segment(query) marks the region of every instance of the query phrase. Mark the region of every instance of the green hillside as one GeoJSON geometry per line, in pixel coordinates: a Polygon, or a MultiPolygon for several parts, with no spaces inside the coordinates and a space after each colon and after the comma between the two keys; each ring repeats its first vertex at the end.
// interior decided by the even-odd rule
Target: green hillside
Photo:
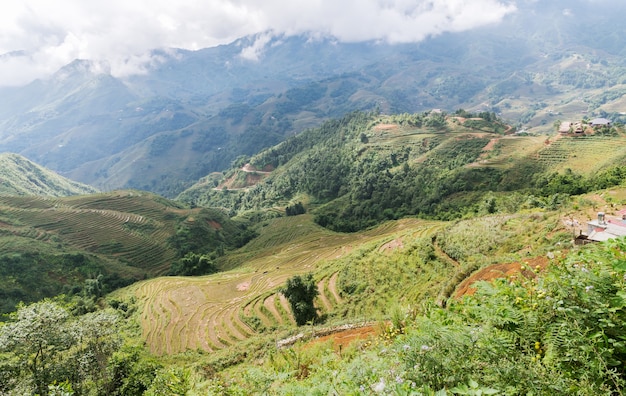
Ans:
{"type": "Polygon", "coordinates": [[[0,291],[3,295],[1,311],[12,311],[18,301],[30,302],[62,293],[85,293],[86,280],[100,278],[100,295],[138,280],[168,273],[187,254],[210,255],[241,245],[245,240],[245,224],[232,222],[221,211],[202,209],[187,209],[176,203],[149,193],[132,191],[115,192],[68,197],[0,196],[0,291]]]}
{"type": "MultiPolygon", "coordinates": [[[[576,354],[576,362],[570,364],[565,353],[569,340],[583,345],[587,336],[595,339],[591,329],[566,339],[572,316],[552,316],[551,300],[539,300],[535,293],[564,298],[560,305],[583,304],[585,310],[597,303],[574,299],[597,282],[618,282],[618,290],[623,290],[622,272],[614,275],[586,256],[596,250],[574,246],[572,240],[600,207],[613,215],[626,204],[626,190],[622,187],[584,196],[576,197],[573,203],[560,203],[553,209],[535,207],[531,200],[524,202],[516,213],[507,213],[501,206],[491,214],[453,222],[414,219],[392,220],[365,231],[346,234],[333,232],[315,225],[312,215],[290,216],[263,221],[257,239],[218,260],[223,272],[198,278],[157,278],[138,283],[109,296],[114,301],[135,302],[142,340],[180,378],[182,366],[196,374],[190,385],[195,392],[213,394],[259,394],[259,380],[268,386],[267,394],[307,394],[312,388],[321,393],[331,388],[358,394],[363,385],[369,388],[381,381],[395,390],[394,380],[425,390],[448,389],[475,381],[486,388],[535,389],[541,394],[550,394],[549,389],[609,389],[613,386],[609,370],[594,372],[592,383],[578,384],[558,373],[543,377],[550,364],[557,364],[561,371],[581,373],[603,360],[576,354]],[[315,300],[319,322],[297,329],[290,305],[279,290],[288,278],[312,272],[319,295],[315,300]],[[474,300],[458,300],[462,293],[469,293],[464,280],[489,280],[505,276],[509,281],[497,282],[474,300]],[[436,348],[431,366],[415,371],[413,362],[429,362],[428,357],[419,355],[423,345],[436,348]],[[534,383],[514,380],[497,369],[504,366],[512,373],[523,369],[534,383]],[[481,344],[467,360],[459,359],[466,354],[473,330],[481,344]],[[559,291],[559,282],[567,278],[578,294],[559,291]],[[572,278],[585,275],[578,265],[593,267],[592,279],[572,278]],[[358,367],[378,367],[381,372],[361,371],[358,367]],[[580,219],[579,227],[569,226],[571,219],[580,219]],[[444,368],[450,377],[439,377],[437,373],[444,368]],[[482,374],[481,367],[494,371],[482,374]],[[448,362],[447,353],[456,358],[448,362]]],[[[624,359],[619,349],[609,352],[612,359],[624,359]]],[[[606,348],[600,339],[595,348],[606,348]]],[[[608,292],[605,284],[597,293],[608,292]]],[[[606,253],[620,255],[616,249],[606,253]]],[[[609,313],[611,323],[618,323],[609,313]]]]}
{"type": "Polygon", "coordinates": [[[452,114],[433,112],[387,116],[371,113],[355,113],[307,131],[248,159],[248,170],[234,168],[225,173],[222,181],[208,177],[181,194],[178,199],[191,204],[226,207],[234,214],[271,207],[281,208],[303,199],[309,203],[317,223],[336,231],[357,231],[377,224],[382,221],[412,215],[443,220],[477,214],[494,209],[485,206],[487,200],[494,200],[514,211],[517,204],[506,193],[517,191],[526,196],[547,197],[558,193],[577,194],[615,184],[626,165],[626,137],[621,126],[606,132],[597,131],[583,136],[531,136],[514,134],[514,128],[505,124],[492,113],[473,114],[460,110],[452,114]],[[237,184],[238,188],[229,188],[242,175],[250,175],[250,169],[270,169],[272,173],[256,171],[257,177],[253,183],[237,184]]]}
{"type": "Polygon", "coordinates": [[[0,195],[41,195],[54,197],[96,193],[96,189],[81,183],[75,182],[61,176],[41,166],[36,164],[17,154],[9,153],[2,153],[0,156],[0,195]]]}
{"type": "Polygon", "coordinates": [[[626,206],[624,132],[620,126],[579,136],[522,136],[492,113],[438,112],[392,115],[356,112],[304,132],[254,156],[238,158],[231,170],[208,176],[174,202],[146,192],[126,191],[67,197],[0,196],[0,280],[5,312],[14,309],[15,303],[67,293],[53,300],[22,307],[0,327],[0,391],[13,391],[17,387],[71,386],[75,394],[101,388],[112,394],[177,393],[216,394],[296,394],[341,392],[357,394],[396,384],[397,393],[476,390],[541,394],[577,392],[591,395],[622,388],[624,355],[621,335],[623,308],[623,266],[608,267],[603,255],[621,255],[619,247],[598,251],[571,243],[599,209],[614,217],[626,206]],[[46,365],[29,366],[24,363],[39,356],[25,352],[33,336],[16,337],[43,305],[58,316],[59,329],[72,328],[63,334],[91,334],[48,350],[46,365]],[[315,296],[309,304],[315,316],[302,326],[296,325],[304,301],[292,305],[283,287],[292,279],[302,279],[315,296]],[[596,349],[567,354],[570,341],[577,348],[591,343],[596,349]],[[506,278],[476,292],[477,281],[506,278]],[[68,372],[75,360],[93,363],[68,372]],[[527,386],[515,373],[524,373],[533,383],[527,386]],[[572,381],[588,371],[588,382],[572,381]],[[115,324],[91,326],[95,319],[115,324]],[[593,320],[584,319],[594,305],[593,320]],[[558,291],[565,280],[568,293],[558,291]],[[92,328],[111,330],[103,335],[92,328]]]}

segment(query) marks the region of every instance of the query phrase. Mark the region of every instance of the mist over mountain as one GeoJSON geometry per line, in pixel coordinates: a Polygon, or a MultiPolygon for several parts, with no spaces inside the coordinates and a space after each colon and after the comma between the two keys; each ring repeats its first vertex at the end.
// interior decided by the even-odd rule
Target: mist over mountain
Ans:
{"type": "Polygon", "coordinates": [[[210,172],[224,170],[237,156],[253,154],[307,128],[351,111],[379,109],[383,113],[419,112],[435,108],[453,111],[459,108],[494,111],[514,124],[542,133],[550,130],[555,120],[597,115],[618,119],[625,110],[624,27],[620,17],[625,6],[610,1],[579,1],[573,2],[517,1],[517,11],[506,16],[501,23],[458,33],[444,33],[417,43],[391,44],[384,42],[343,42],[328,36],[311,34],[290,36],[270,31],[238,39],[230,44],[194,51],[175,49],[154,50],[151,55],[152,63],[146,73],[120,78],[112,76],[106,63],[87,60],[75,60],[50,77],[19,87],[0,88],[0,150],[19,153],[70,178],[106,190],[131,187],[173,196],[210,172]]]}

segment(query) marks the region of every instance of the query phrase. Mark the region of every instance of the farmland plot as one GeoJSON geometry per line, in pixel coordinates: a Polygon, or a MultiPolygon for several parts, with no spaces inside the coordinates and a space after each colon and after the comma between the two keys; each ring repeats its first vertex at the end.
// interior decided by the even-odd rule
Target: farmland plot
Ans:
{"type": "MultiPolygon", "coordinates": [[[[338,234],[313,225],[309,216],[296,216],[285,218],[275,219],[268,235],[263,235],[251,243],[259,250],[255,252],[248,246],[239,250],[241,264],[225,272],[201,277],[170,277],[148,280],[131,286],[123,291],[126,296],[136,298],[141,310],[141,323],[145,340],[153,352],[159,354],[169,354],[199,349],[207,351],[213,351],[227,347],[266,329],[295,326],[288,303],[277,290],[292,276],[315,271],[323,261],[332,267],[332,261],[350,252],[353,244],[372,243],[381,244],[400,235],[412,237],[433,232],[439,228],[441,223],[407,219],[386,223],[378,228],[355,234],[338,234]],[[259,247],[259,240],[267,244],[266,248],[259,247]]],[[[320,313],[330,312],[342,303],[337,287],[338,272],[333,270],[319,280],[318,287],[323,299],[318,298],[316,304],[320,313]]]]}

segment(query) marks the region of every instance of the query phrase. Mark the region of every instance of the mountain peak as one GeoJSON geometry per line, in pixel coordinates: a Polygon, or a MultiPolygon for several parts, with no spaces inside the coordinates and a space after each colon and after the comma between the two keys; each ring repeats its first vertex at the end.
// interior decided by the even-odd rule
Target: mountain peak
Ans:
{"type": "Polygon", "coordinates": [[[82,59],[77,59],[64,66],[55,73],[52,76],[51,80],[56,81],[63,81],[69,78],[84,77],[91,77],[104,74],[105,75],[111,75],[111,69],[108,62],[101,61],[97,61],[82,59]]]}

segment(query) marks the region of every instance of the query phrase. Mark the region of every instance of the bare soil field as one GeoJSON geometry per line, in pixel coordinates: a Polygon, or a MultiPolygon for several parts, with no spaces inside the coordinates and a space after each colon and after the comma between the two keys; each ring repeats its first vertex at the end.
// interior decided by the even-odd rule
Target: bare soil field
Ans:
{"type": "Polygon", "coordinates": [[[545,269],[549,263],[548,257],[534,257],[523,262],[503,263],[495,264],[481,269],[477,271],[460,283],[454,294],[454,298],[460,298],[466,295],[473,295],[477,290],[473,286],[476,282],[483,281],[489,281],[500,278],[515,278],[521,276],[528,278],[533,278],[537,276],[536,273],[545,269]]]}

